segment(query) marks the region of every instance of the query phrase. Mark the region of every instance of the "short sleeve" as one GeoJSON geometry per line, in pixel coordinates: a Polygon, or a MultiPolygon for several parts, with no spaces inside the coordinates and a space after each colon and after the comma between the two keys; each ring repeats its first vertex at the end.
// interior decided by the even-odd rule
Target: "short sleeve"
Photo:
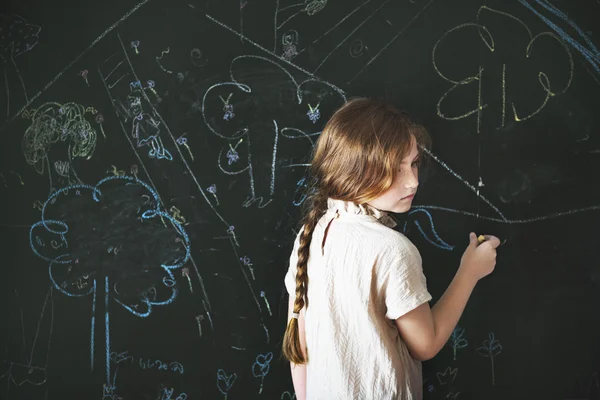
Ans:
{"type": "Polygon", "coordinates": [[[300,239],[303,230],[302,228],[296,237],[293,248],[289,260],[289,267],[284,279],[285,284],[287,291],[289,295],[295,295],[296,285],[296,275],[297,269],[298,251],[300,239]]]}
{"type": "Polygon", "coordinates": [[[387,268],[384,268],[384,276],[382,290],[386,307],[386,317],[390,319],[395,320],[400,317],[413,310],[422,304],[431,300],[433,298],[427,290],[426,279],[423,273],[421,257],[417,249],[404,235],[401,240],[393,240],[393,246],[389,252],[387,259],[387,268]]]}

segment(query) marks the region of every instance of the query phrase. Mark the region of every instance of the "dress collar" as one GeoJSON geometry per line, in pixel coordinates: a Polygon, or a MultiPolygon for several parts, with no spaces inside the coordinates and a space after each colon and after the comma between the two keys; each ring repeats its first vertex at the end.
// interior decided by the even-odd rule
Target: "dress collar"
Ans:
{"type": "Polygon", "coordinates": [[[328,207],[328,211],[332,211],[341,214],[371,216],[377,219],[381,223],[391,229],[397,225],[396,221],[386,213],[366,204],[365,205],[361,205],[351,202],[336,199],[328,198],[327,203],[328,207]]]}

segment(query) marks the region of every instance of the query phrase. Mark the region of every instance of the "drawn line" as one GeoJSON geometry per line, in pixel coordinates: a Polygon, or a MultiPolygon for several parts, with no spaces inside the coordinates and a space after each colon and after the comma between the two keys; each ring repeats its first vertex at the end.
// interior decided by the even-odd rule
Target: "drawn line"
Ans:
{"type": "Polygon", "coordinates": [[[129,75],[128,73],[124,75],[119,78],[111,85],[108,87],[111,89],[120,81],[124,78],[129,75]]]}
{"type": "Polygon", "coordinates": [[[108,276],[105,276],[105,341],[106,361],[105,359],[106,364],[107,384],[110,382],[110,340],[109,317],[109,283],[108,276]]]}
{"type": "Polygon", "coordinates": [[[374,11],[363,21],[354,29],[335,47],[321,62],[314,70],[313,73],[316,73],[319,69],[336,50],[340,47],[358,30],[376,14],[381,8],[387,4],[391,0],[386,0],[374,11]]]}
{"type": "MultiPolygon", "coordinates": [[[[109,73],[109,74],[105,76],[105,79],[109,79],[113,72],[121,65],[126,61],[124,60],[123,60],[117,64],[109,73]]],[[[117,54],[116,53],[114,54],[108,58],[107,58],[103,64],[107,62],[113,57],[117,54]]]]}
{"type": "Polygon", "coordinates": [[[46,361],[44,367],[45,368],[47,368],[50,351],[51,340],[53,331],[54,317],[54,311],[53,292],[53,288],[54,287],[50,286],[50,300],[51,310],[50,325],[50,329],[48,339],[46,355],[46,361]]]}
{"type": "Polygon", "coordinates": [[[46,295],[42,309],[40,313],[40,317],[38,321],[36,332],[31,348],[30,360],[30,364],[32,363],[33,357],[38,336],[39,336],[40,327],[43,317],[51,291],[52,287],[50,286],[46,295]]]}
{"type": "Polygon", "coordinates": [[[304,11],[305,10],[303,10],[296,12],[296,13],[289,17],[283,22],[278,26],[277,25],[277,29],[281,29],[281,27],[298,15],[304,11]]]}
{"type": "Polygon", "coordinates": [[[276,0],[276,4],[275,8],[274,17],[273,29],[274,33],[273,46],[273,52],[275,52],[277,48],[277,41],[278,43],[277,34],[277,19],[279,11],[279,0],[276,0]]]}
{"type": "MultiPolygon", "coordinates": [[[[27,355],[26,337],[25,332],[24,321],[23,312],[19,295],[17,290],[15,289],[14,291],[16,296],[18,300],[19,305],[20,317],[21,321],[23,349],[23,354],[27,355]]],[[[30,364],[31,364],[31,360],[25,360],[30,364]]]]}
{"type": "Polygon", "coordinates": [[[26,102],[30,101],[29,100],[27,94],[27,93],[23,79],[17,66],[12,55],[11,56],[11,61],[16,71],[23,89],[25,97],[26,102]]]}
{"type": "Polygon", "coordinates": [[[268,50],[262,46],[254,42],[238,32],[207,14],[206,17],[210,20],[224,28],[230,31],[239,37],[247,41],[254,46],[260,49],[284,62],[289,65],[306,74],[314,78],[318,78],[314,74],[296,65],[285,59],[280,57],[271,51],[268,50]]]}
{"type": "Polygon", "coordinates": [[[454,171],[444,162],[437,157],[427,149],[423,149],[427,154],[437,162],[444,168],[453,175],[464,184],[480,198],[494,210],[497,214],[501,216],[503,221],[507,220],[500,210],[495,206],[486,198],[482,195],[478,194],[478,189],[476,188],[463,178],[454,171]]]}
{"type": "Polygon", "coordinates": [[[504,127],[505,123],[505,119],[506,99],[506,64],[503,64],[502,77],[502,122],[501,126],[504,127]]]}
{"type": "Polygon", "coordinates": [[[230,237],[230,242],[234,252],[237,261],[248,285],[251,293],[260,312],[262,313],[262,308],[255,294],[250,281],[246,272],[243,267],[243,265],[240,261],[240,258],[235,245],[232,239],[230,237]]]}
{"type": "Polygon", "coordinates": [[[507,224],[524,224],[542,221],[564,216],[591,211],[600,210],[600,205],[597,205],[550,214],[542,216],[525,219],[515,220],[503,219],[483,216],[479,216],[475,213],[433,205],[415,205],[414,209],[430,209],[451,212],[495,222],[507,224]]]}
{"type": "Polygon", "coordinates": [[[165,72],[169,74],[172,74],[172,71],[165,69],[160,62],[165,54],[167,54],[170,52],[170,48],[168,46],[167,49],[164,51],[162,51],[160,57],[155,57],[156,59],[156,61],[160,68],[165,72]]]}
{"type": "Polygon", "coordinates": [[[96,301],[97,287],[96,278],[93,281],[93,293],[92,306],[91,329],[90,352],[91,372],[94,368],[94,359],[95,337],[95,325],[96,305],[96,301]]]}
{"type": "MultiPolygon", "coordinates": [[[[348,14],[331,28],[319,37],[311,42],[311,44],[313,44],[317,42],[327,35],[341,24],[348,18],[360,9],[372,1],[373,0],[367,0],[348,14]]],[[[305,51],[306,47],[298,52],[298,55],[305,51]]]]}
{"type": "Polygon", "coordinates": [[[378,58],[383,51],[384,51],[416,20],[435,0],[430,0],[425,6],[425,7],[418,12],[409,22],[409,23],[402,28],[375,56],[371,58],[367,64],[354,76],[351,80],[347,82],[349,84],[357,78],[373,61],[378,58]]]}
{"type": "Polygon", "coordinates": [[[482,77],[483,69],[481,65],[479,65],[478,84],[478,100],[477,121],[477,132],[479,135],[480,131],[481,122],[482,106],[482,77]]]}
{"type": "Polygon", "coordinates": [[[277,147],[279,136],[279,129],[276,120],[273,120],[273,121],[275,128],[275,137],[273,151],[272,159],[271,174],[270,192],[271,198],[274,194],[275,190],[275,177],[276,163],[277,147]]]}
{"type": "Polygon", "coordinates": [[[35,94],[17,113],[0,127],[0,132],[4,131],[4,129],[40,96],[44,92],[51,86],[69,69],[77,62],[93,47],[109,33],[117,27],[120,23],[124,21],[150,0],[143,0],[135,6],[127,13],[107,29],[97,38],[81,53],[61,71],[42,89],[35,94]]]}

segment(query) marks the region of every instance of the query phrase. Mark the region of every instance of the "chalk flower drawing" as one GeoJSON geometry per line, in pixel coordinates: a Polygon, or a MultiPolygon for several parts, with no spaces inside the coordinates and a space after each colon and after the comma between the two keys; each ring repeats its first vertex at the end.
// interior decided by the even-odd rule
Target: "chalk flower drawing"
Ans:
{"type": "Polygon", "coordinates": [[[262,393],[264,378],[268,373],[270,369],[270,363],[273,357],[272,351],[266,354],[259,354],[256,359],[252,367],[253,376],[261,378],[260,388],[258,394],[262,393]]]}
{"type": "Polygon", "coordinates": [[[502,345],[496,340],[493,332],[490,332],[488,339],[484,341],[483,345],[477,349],[477,354],[483,357],[489,358],[491,363],[492,379],[492,384],[495,385],[495,376],[494,357],[501,353],[503,349],[502,345]]]}
{"type": "Polygon", "coordinates": [[[551,32],[544,32],[534,35],[526,24],[513,15],[481,5],[477,13],[475,22],[464,23],[453,28],[444,33],[433,47],[432,56],[434,68],[441,77],[453,85],[441,97],[437,105],[438,116],[448,120],[457,120],[477,114],[477,132],[481,126],[482,111],[489,105],[483,103],[482,88],[482,81],[487,74],[486,69],[501,69],[488,64],[493,52],[500,53],[504,50],[518,51],[524,63],[535,63],[531,65],[502,63],[502,75],[489,78],[501,85],[502,117],[497,119],[504,127],[507,105],[509,105],[515,122],[524,121],[534,116],[541,111],[552,97],[565,92],[570,86],[573,75],[573,59],[568,47],[560,37],[551,32]],[[527,106],[515,95],[511,95],[512,83],[518,75],[520,82],[532,80],[537,80],[537,93],[544,98],[535,106],[527,106]],[[459,89],[471,85],[478,87],[477,96],[471,108],[458,115],[451,115],[445,110],[449,104],[460,103],[466,92],[459,89]],[[553,59],[552,64],[539,61],[547,46],[551,46],[553,59]],[[471,49],[472,53],[463,57],[457,57],[456,52],[463,48],[471,49]],[[538,76],[525,76],[526,67],[536,69],[538,76]],[[514,42],[515,35],[520,35],[524,40],[514,42]],[[506,43],[510,43],[510,49],[499,48],[506,43]],[[499,21],[494,24],[492,29],[486,21],[499,21]],[[455,76],[458,69],[466,72],[460,76],[455,76]],[[502,26],[503,32],[493,32],[498,26],[502,26]]]}
{"type": "Polygon", "coordinates": [[[436,377],[440,385],[443,386],[449,384],[453,384],[455,380],[458,373],[458,368],[454,368],[448,367],[442,372],[438,372],[436,373],[436,377]]]}
{"type": "Polygon", "coordinates": [[[217,387],[222,394],[224,394],[224,400],[227,400],[227,394],[235,382],[237,378],[237,374],[233,373],[231,375],[227,375],[223,369],[219,369],[217,372],[217,387]]]}
{"type": "Polygon", "coordinates": [[[451,335],[449,343],[453,349],[453,360],[456,360],[456,350],[462,348],[466,347],[468,345],[468,341],[463,337],[466,329],[456,326],[451,335]]]}

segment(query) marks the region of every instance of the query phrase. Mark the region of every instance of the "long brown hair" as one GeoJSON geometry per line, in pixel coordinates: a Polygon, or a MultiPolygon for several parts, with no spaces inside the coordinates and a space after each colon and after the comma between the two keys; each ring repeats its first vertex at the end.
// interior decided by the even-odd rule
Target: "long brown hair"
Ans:
{"type": "MultiPolygon", "coordinates": [[[[379,100],[364,98],[353,98],[335,112],[325,126],[315,146],[310,169],[311,180],[301,224],[303,228],[299,243],[297,266],[295,298],[293,312],[298,314],[308,303],[307,291],[308,287],[307,265],[312,234],[319,220],[327,209],[327,199],[331,198],[363,205],[375,199],[390,188],[398,172],[401,161],[409,154],[413,136],[420,150],[429,146],[429,135],[423,127],[411,121],[408,115],[389,104],[379,100]]],[[[309,361],[303,352],[300,344],[297,318],[291,318],[287,326],[283,342],[283,357],[296,364],[303,364],[309,361]]]]}

